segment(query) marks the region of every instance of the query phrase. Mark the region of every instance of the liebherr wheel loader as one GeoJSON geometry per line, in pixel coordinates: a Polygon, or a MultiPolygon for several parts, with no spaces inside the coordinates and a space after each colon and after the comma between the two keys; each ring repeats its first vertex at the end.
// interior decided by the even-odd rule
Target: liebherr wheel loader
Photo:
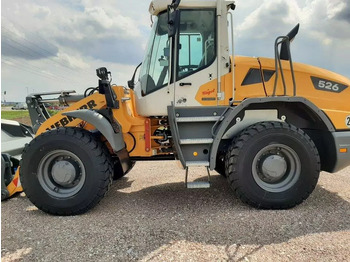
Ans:
{"type": "Polygon", "coordinates": [[[195,166],[201,166],[208,170],[215,170],[227,178],[232,189],[242,201],[257,208],[272,209],[282,209],[294,207],[302,202],[311,194],[317,183],[320,171],[336,172],[350,165],[350,79],[320,68],[292,62],[290,43],[298,32],[299,24],[287,35],[276,38],[274,59],[230,56],[229,50],[234,48],[232,22],[235,5],[234,1],[153,0],[148,10],[153,17],[152,30],[145,56],[136,81],[134,75],[126,87],[110,84],[110,72],[105,68],[97,68],[98,87],[87,89],[84,96],[77,96],[68,91],[60,94],[60,100],[71,106],[50,118],[44,106],[44,94],[32,94],[26,98],[37,137],[25,148],[20,169],[20,177],[26,195],[37,207],[46,212],[59,215],[73,215],[85,212],[97,204],[107,192],[113,180],[126,174],[136,161],[178,159],[186,172],[186,185],[191,188],[208,187],[209,183],[188,182],[188,168],[195,166]]]}

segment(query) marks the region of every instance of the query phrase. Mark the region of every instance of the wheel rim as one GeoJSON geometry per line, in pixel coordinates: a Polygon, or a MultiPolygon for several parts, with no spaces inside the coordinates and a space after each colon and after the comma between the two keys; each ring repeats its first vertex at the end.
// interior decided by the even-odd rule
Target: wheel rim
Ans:
{"type": "Polygon", "coordinates": [[[40,162],[38,168],[38,180],[43,189],[48,193],[53,196],[59,198],[68,198],[74,195],[79,192],[85,183],[86,175],[85,169],[83,164],[81,160],[73,153],[69,151],[63,150],[54,150],[45,155],[40,162]]]}
{"type": "Polygon", "coordinates": [[[291,188],[297,181],[300,175],[301,171],[301,162],[296,152],[291,148],[285,145],[281,144],[271,144],[261,149],[256,155],[253,161],[252,166],[252,172],[255,182],[263,189],[267,191],[276,193],[283,192],[291,188]]]}

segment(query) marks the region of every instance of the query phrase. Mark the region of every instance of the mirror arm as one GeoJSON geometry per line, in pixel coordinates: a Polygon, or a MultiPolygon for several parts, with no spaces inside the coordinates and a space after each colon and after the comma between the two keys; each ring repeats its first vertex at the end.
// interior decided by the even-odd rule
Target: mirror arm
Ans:
{"type": "Polygon", "coordinates": [[[135,78],[135,76],[138,69],[142,64],[142,61],[136,68],[133,75],[131,80],[128,81],[128,86],[130,89],[134,89],[135,83],[134,84],[135,78]]]}

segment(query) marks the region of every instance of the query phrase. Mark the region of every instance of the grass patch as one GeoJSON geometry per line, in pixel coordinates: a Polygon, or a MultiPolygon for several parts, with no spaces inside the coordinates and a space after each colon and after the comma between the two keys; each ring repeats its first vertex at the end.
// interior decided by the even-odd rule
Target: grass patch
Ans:
{"type": "MultiPolygon", "coordinates": [[[[10,120],[21,118],[25,118],[29,117],[29,112],[26,110],[23,110],[19,111],[1,111],[1,119],[5,119],[10,120]]],[[[48,110],[48,113],[52,116],[58,113],[60,111],[54,110],[48,110]]]]}
{"type": "Polygon", "coordinates": [[[1,119],[5,119],[10,120],[14,119],[19,118],[29,117],[29,113],[30,112],[22,110],[24,111],[1,111],[1,119]]]}

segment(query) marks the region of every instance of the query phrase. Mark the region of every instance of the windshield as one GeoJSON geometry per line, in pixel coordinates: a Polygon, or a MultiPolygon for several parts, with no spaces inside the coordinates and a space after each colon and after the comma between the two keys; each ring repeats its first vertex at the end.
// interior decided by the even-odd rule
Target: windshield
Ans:
{"type": "Polygon", "coordinates": [[[139,80],[141,83],[142,94],[145,95],[155,91],[167,85],[168,80],[169,58],[170,53],[167,26],[167,13],[163,13],[154,19],[154,23],[152,29],[151,35],[147,46],[146,53],[140,72],[139,80]]]}

